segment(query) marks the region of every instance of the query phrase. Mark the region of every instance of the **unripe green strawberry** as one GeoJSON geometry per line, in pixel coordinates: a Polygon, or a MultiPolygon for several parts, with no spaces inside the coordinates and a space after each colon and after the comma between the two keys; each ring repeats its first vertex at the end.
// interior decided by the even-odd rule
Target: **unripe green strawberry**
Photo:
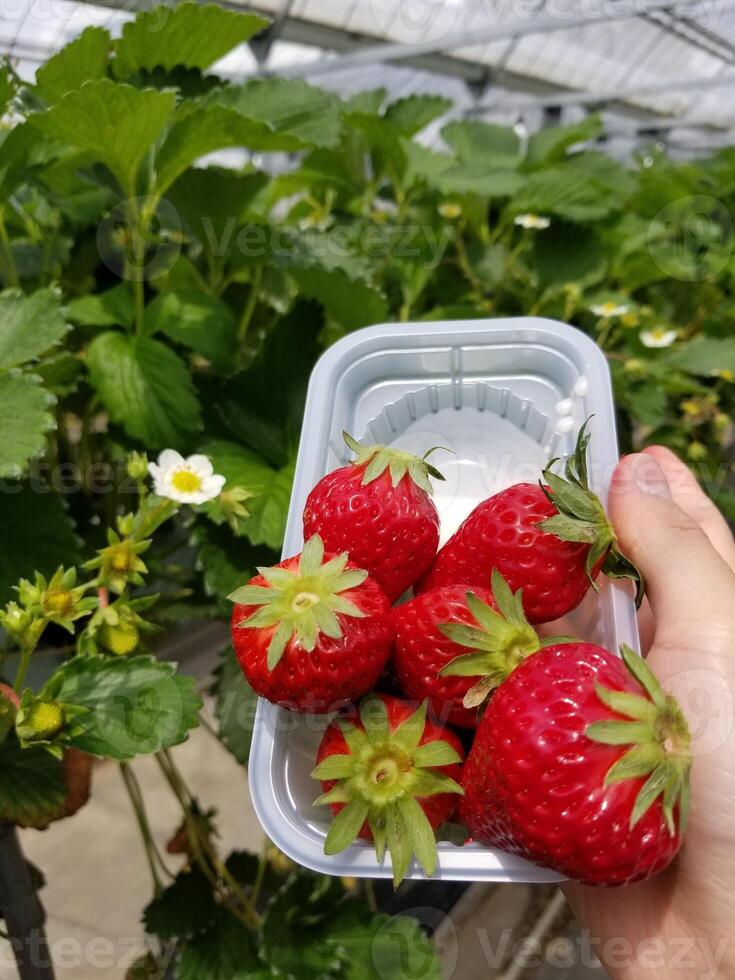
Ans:
{"type": "Polygon", "coordinates": [[[116,624],[105,622],[101,625],[97,634],[98,641],[108,652],[120,656],[131,654],[138,646],[140,641],[140,633],[135,623],[122,619],[116,624]]]}

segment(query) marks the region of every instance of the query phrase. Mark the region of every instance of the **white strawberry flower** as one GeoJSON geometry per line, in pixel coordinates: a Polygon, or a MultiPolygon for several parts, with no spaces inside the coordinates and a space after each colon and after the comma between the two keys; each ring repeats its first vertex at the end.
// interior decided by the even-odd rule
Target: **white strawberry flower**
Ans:
{"type": "Polygon", "coordinates": [[[514,225],[527,229],[543,230],[549,227],[551,223],[550,217],[543,216],[533,213],[525,213],[516,216],[514,220],[514,225]]]}
{"type": "Polygon", "coordinates": [[[161,452],[156,463],[150,462],[148,468],[154,483],[154,491],[158,495],[180,503],[202,504],[219,496],[225,483],[225,477],[214,473],[210,459],[206,455],[196,454],[185,458],[174,449],[167,449],[161,452]]]}
{"type": "Polygon", "coordinates": [[[671,346],[676,340],[679,334],[678,330],[674,328],[667,328],[663,326],[658,326],[649,330],[645,330],[640,333],[640,339],[643,345],[649,348],[663,348],[671,346]]]}
{"type": "Polygon", "coordinates": [[[607,301],[599,304],[592,305],[590,309],[593,314],[601,318],[606,319],[623,316],[629,311],[630,307],[626,304],[613,301],[607,301]]]}

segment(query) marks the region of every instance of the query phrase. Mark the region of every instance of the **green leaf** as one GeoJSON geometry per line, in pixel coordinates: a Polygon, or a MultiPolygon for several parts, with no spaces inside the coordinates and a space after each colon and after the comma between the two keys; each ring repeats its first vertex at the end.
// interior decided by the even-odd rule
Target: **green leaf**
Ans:
{"type": "Polygon", "coordinates": [[[177,674],[175,665],[146,655],[114,660],[102,657],[74,657],[55,672],[43,688],[42,695],[73,705],[88,708],[88,712],[74,719],[79,732],[70,736],[71,744],[94,755],[124,760],[139,754],[149,754],[184,741],[189,730],[198,724],[198,715],[202,702],[193,678],[177,674]]]}
{"type": "Polygon", "coordinates": [[[12,589],[21,577],[32,579],[35,570],[50,577],[59,565],[71,566],[81,561],[79,549],[80,543],[74,532],[74,526],[67,514],[66,506],[62,499],[48,487],[33,487],[29,484],[6,485],[5,492],[0,494],[0,540],[2,544],[0,551],[0,605],[14,597],[12,589]]]}
{"type": "Polygon", "coordinates": [[[437,854],[434,832],[422,807],[414,797],[404,797],[398,801],[397,805],[413,850],[419,863],[429,877],[433,875],[436,868],[437,854]]]}
{"type": "Polygon", "coordinates": [[[330,270],[314,266],[306,268],[290,267],[289,272],[299,286],[302,295],[320,302],[331,316],[347,329],[350,330],[383,322],[388,318],[388,303],[381,292],[361,281],[349,278],[346,273],[339,269],[330,270]]]}
{"type": "Polygon", "coordinates": [[[478,121],[465,120],[450,123],[442,129],[442,137],[463,162],[483,164],[488,168],[495,167],[501,162],[504,168],[512,168],[520,164],[520,140],[512,128],[478,121]]]}
{"type": "Polygon", "coordinates": [[[265,491],[248,503],[250,515],[243,523],[244,532],[253,545],[264,545],[278,552],[282,545],[288,513],[293,482],[295,463],[291,463],[275,473],[265,491]]]}
{"type": "Polygon", "coordinates": [[[56,158],[63,150],[63,146],[46,138],[29,120],[12,128],[0,142],[0,191],[6,196],[19,185],[28,180],[40,166],[56,158]]]}
{"type": "Polygon", "coordinates": [[[235,109],[243,116],[267,123],[277,132],[290,134],[299,139],[303,145],[330,147],[338,143],[342,124],[340,100],[336,94],[313,86],[301,79],[291,78],[268,77],[251,80],[239,86],[229,85],[213,93],[207,100],[235,109]]]}
{"type": "Polygon", "coordinates": [[[47,103],[54,103],[67,93],[80,88],[85,81],[102,79],[105,75],[112,42],[108,31],[100,27],[87,27],[84,31],[50,58],[36,73],[36,90],[47,103]]]}
{"type": "Polygon", "coordinates": [[[14,734],[10,732],[0,744],[0,821],[29,827],[44,828],[53,820],[63,815],[67,793],[62,762],[40,747],[32,747],[21,749],[14,734]]]}
{"type": "Polygon", "coordinates": [[[115,330],[98,335],[88,347],[90,379],[108,410],[113,421],[122,426],[130,437],[141,440],[148,448],[157,449],[169,447],[181,448],[189,443],[193,434],[201,428],[200,405],[190,374],[176,353],[158,341],[147,337],[135,338],[115,330]]]}
{"type": "Polygon", "coordinates": [[[157,332],[163,333],[171,339],[210,360],[217,370],[227,372],[232,366],[232,353],[236,345],[235,317],[229,306],[220,298],[193,292],[165,292],[156,297],[147,307],[145,313],[145,327],[151,336],[157,332]]]}
{"type": "Polygon", "coordinates": [[[247,41],[266,27],[269,22],[264,18],[251,14],[235,13],[216,4],[200,4],[193,2],[184,2],[172,7],[162,5],[141,13],[123,26],[122,35],[116,44],[113,68],[116,78],[123,79],[142,69],[149,71],[159,66],[169,70],[178,67],[205,69],[237,46],[247,41]]]}
{"type": "Polygon", "coordinates": [[[164,939],[188,939],[206,931],[215,923],[218,911],[211,884],[196,864],[190,868],[181,871],[170,885],[164,889],[162,893],[151,901],[143,910],[143,923],[146,932],[164,939]]]}
{"type": "Polygon", "coordinates": [[[71,321],[82,326],[133,326],[135,313],[132,293],[127,284],[121,283],[104,292],[95,294],[87,294],[71,301],[68,306],[68,316],[71,321]]]}
{"type": "Polygon", "coordinates": [[[213,925],[205,932],[188,941],[185,945],[179,959],[177,974],[178,980],[263,980],[271,975],[259,959],[256,939],[253,932],[226,910],[220,909],[215,917],[213,925]]]}
{"type": "Polygon", "coordinates": [[[15,367],[36,359],[58,344],[70,328],[57,291],[47,287],[27,296],[16,290],[6,290],[0,293],[0,368],[15,367]]]}
{"type": "Polygon", "coordinates": [[[589,115],[579,122],[564,126],[556,126],[543,128],[530,135],[526,152],[525,165],[531,168],[535,168],[563,158],[569,148],[576,144],[594,139],[603,131],[602,121],[598,115],[589,115]]]}
{"type": "Polygon", "coordinates": [[[0,64],[0,115],[4,115],[8,106],[16,93],[17,88],[16,77],[8,62],[0,64]]]}
{"type": "Polygon", "coordinates": [[[707,337],[701,336],[660,355],[667,365],[686,372],[690,374],[707,376],[723,370],[735,371],[735,337],[707,337]]]}
{"type": "Polygon", "coordinates": [[[162,194],[185,170],[201,157],[218,150],[234,147],[240,147],[260,152],[293,151],[303,148],[303,143],[294,136],[274,132],[267,123],[249,118],[234,110],[217,104],[194,107],[185,106],[185,110],[180,112],[156,156],[157,188],[162,194]]]}
{"type": "Polygon", "coordinates": [[[408,96],[391,103],[386,109],[384,115],[385,120],[400,131],[404,136],[411,137],[418,133],[434,120],[449,111],[452,107],[452,101],[442,96],[422,93],[408,96]]]}
{"type": "Polygon", "coordinates": [[[215,681],[211,692],[215,697],[215,714],[217,719],[219,736],[225,746],[240,764],[246,766],[248,762],[257,702],[257,696],[246,680],[230,644],[222,652],[220,661],[215,671],[215,681]]]}
{"type": "MultiPolygon", "coordinates": [[[[246,488],[254,497],[267,493],[277,473],[261,456],[248,448],[226,440],[217,439],[205,441],[198,450],[210,458],[215,472],[225,476],[227,488],[236,486],[246,488]]],[[[250,506],[251,500],[246,504],[250,506]]]]}
{"type": "Polygon", "coordinates": [[[442,171],[434,176],[431,183],[444,194],[475,194],[493,198],[509,197],[519,192],[523,187],[525,178],[510,169],[497,169],[486,163],[473,161],[459,164],[442,171]]]}
{"type": "Polygon", "coordinates": [[[597,283],[605,277],[607,266],[607,257],[603,241],[593,230],[564,222],[552,222],[550,227],[537,233],[534,237],[534,257],[539,284],[542,288],[559,287],[571,283],[587,286],[597,283]]]}
{"type": "Polygon", "coordinates": [[[434,946],[417,921],[408,915],[374,915],[369,919],[359,905],[351,906],[346,904],[336,915],[330,930],[330,937],[345,953],[345,966],[343,975],[346,980],[413,980],[441,980],[442,974],[441,965],[434,946]]]}
{"type": "Polygon", "coordinates": [[[592,221],[602,219],[622,210],[635,188],[634,178],[622,166],[612,159],[597,153],[578,153],[562,162],[531,173],[512,202],[515,213],[530,212],[555,215],[573,221],[592,221]]]}
{"type": "Polygon", "coordinates": [[[277,558],[272,551],[261,547],[255,548],[249,546],[246,540],[234,536],[226,526],[218,527],[207,521],[201,520],[195,526],[192,533],[192,542],[197,550],[196,562],[197,570],[201,572],[205,594],[216,598],[220,602],[224,615],[231,615],[231,605],[225,598],[237,587],[245,584],[255,573],[256,566],[271,566],[277,558]]]}
{"type": "Polygon", "coordinates": [[[323,313],[317,304],[299,301],[288,314],[279,320],[267,335],[257,355],[248,368],[229,379],[224,387],[219,382],[211,397],[228,429],[236,439],[245,441],[275,465],[282,467],[288,463],[297,446],[309,376],[320,351],[318,337],[323,325],[323,313]]]}
{"type": "Polygon", "coordinates": [[[126,193],[135,191],[138,172],[143,158],[164,130],[174,111],[175,96],[173,91],[158,92],[152,89],[140,90],[128,85],[115,83],[107,78],[87,82],[77,91],[70,92],[54,106],[45,112],[31,116],[28,120],[49,137],[86,151],[95,159],[106,165],[126,193]]]}
{"type": "Polygon", "coordinates": [[[267,176],[261,172],[241,173],[221,167],[209,167],[200,169],[188,169],[176,180],[167,193],[167,198],[180,214],[187,229],[204,247],[210,256],[220,261],[238,247],[237,233],[250,206],[256,196],[268,182],[267,176]]]}
{"type": "Polygon", "coordinates": [[[22,475],[29,461],[40,454],[46,446],[46,433],[55,427],[55,418],[49,410],[56,400],[41,384],[39,376],[20,373],[15,369],[11,371],[0,371],[0,477],[18,477],[22,475]]]}
{"type": "Polygon", "coordinates": [[[331,979],[341,968],[347,957],[338,944],[330,939],[329,932],[344,893],[339,879],[331,876],[318,876],[304,870],[299,870],[289,878],[268,904],[262,927],[262,954],[277,975],[296,980],[331,979]]]}

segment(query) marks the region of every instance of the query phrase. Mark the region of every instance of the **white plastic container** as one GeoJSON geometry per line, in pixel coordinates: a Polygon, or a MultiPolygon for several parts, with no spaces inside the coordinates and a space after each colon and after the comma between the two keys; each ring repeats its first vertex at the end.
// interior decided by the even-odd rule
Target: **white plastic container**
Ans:
{"type": "MultiPolygon", "coordinates": [[[[578,426],[591,414],[590,487],[603,498],[618,455],[611,383],[604,354],[588,336],[559,321],[525,318],[378,325],[353,333],[332,346],[319,360],[311,377],[283,552],[284,557],[298,553],[302,545],[302,513],[308,492],[323,475],[348,461],[350,454],[340,435],[346,430],[361,441],[382,442],[420,453],[437,444],[454,450],[454,455],[437,452],[431,459],[445,474],[446,483],[435,482],[435,499],[442,522],[442,543],[479,501],[516,482],[537,482],[549,457],[571,453],[578,426]]],[[[389,859],[378,865],[372,846],[359,840],[337,856],[325,856],[322,845],[330,822],[329,808],[311,806],[321,789],[310,776],[319,740],[330,716],[302,716],[259,700],[249,766],[250,787],[255,810],[268,836],[297,863],[327,874],[391,878],[389,859]]],[[[591,590],[582,605],[564,621],[564,631],[616,651],[622,641],[638,649],[635,611],[629,585],[605,581],[599,596],[591,590]]],[[[559,876],[512,855],[474,843],[463,847],[440,841],[436,878],[504,882],[548,882],[559,876]]],[[[424,873],[414,863],[407,877],[422,878],[424,873]]]]}

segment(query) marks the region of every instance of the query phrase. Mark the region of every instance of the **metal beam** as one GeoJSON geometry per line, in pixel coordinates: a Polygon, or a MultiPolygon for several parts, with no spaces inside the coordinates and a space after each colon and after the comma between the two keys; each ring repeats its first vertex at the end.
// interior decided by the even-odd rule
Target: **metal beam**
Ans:
{"type": "MultiPolygon", "coordinates": [[[[519,17],[481,29],[475,28],[449,33],[437,40],[412,44],[390,42],[374,44],[337,58],[326,58],[306,64],[296,64],[280,68],[278,73],[304,76],[329,74],[356,67],[398,61],[442,53],[455,49],[532,35],[571,30],[599,23],[634,18],[658,11],[673,11],[680,7],[678,0],[639,0],[634,4],[619,10],[613,5],[598,13],[586,13],[564,19],[555,14],[545,14],[531,19],[519,17]]],[[[708,4],[711,0],[693,0],[687,10],[708,4]]]]}
{"type": "Polygon", "coordinates": [[[478,106],[467,110],[467,115],[483,115],[490,111],[500,110],[521,112],[531,108],[542,108],[548,106],[602,106],[609,103],[619,103],[635,101],[643,97],[654,95],[663,95],[677,91],[704,91],[735,86],[735,74],[701,78],[679,79],[646,85],[640,85],[629,88],[617,88],[595,92],[586,90],[576,92],[562,91],[552,92],[534,98],[502,100],[490,106],[478,106]]]}
{"type": "Polygon", "coordinates": [[[250,47],[259,65],[265,66],[272,47],[275,42],[281,34],[284,26],[288,19],[295,0],[281,0],[281,5],[268,28],[249,42],[250,47]]]}

